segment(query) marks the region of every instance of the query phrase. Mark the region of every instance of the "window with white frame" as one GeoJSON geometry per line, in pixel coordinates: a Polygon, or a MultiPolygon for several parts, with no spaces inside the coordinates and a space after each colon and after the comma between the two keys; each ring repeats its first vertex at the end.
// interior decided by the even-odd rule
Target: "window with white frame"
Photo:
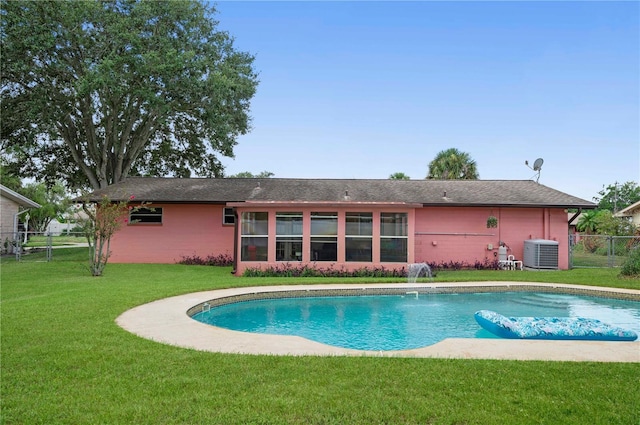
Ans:
{"type": "Polygon", "coordinates": [[[337,212],[312,212],[310,216],[311,222],[311,237],[310,252],[312,261],[337,261],[337,238],[338,216],[337,212]]]}
{"type": "Polygon", "coordinates": [[[276,261],[302,261],[302,225],[303,217],[302,212],[278,212],[276,215],[276,261]]]}
{"type": "Polygon", "coordinates": [[[268,257],[268,212],[243,212],[241,219],[241,261],[267,261],[268,257]]]}
{"type": "Polygon", "coordinates": [[[408,213],[380,213],[380,262],[406,262],[408,249],[408,213]]]}
{"type": "Polygon", "coordinates": [[[347,212],[345,216],[345,258],[347,262],[351,261],[372,262],[372,239],[373,217],[372,213],[359,212],[353,213],[347,212]]]}

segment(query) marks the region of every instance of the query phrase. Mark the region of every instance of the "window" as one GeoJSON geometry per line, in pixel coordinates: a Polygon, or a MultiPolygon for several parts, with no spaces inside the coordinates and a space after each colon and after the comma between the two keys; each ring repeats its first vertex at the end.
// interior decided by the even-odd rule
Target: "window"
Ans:
{"type": "Polygon", "coordinates": [[[380,262],[407,262],[408,240],[408,215],[405,213],[381,213],[380,218],[380,262]]]}
{"type": "Polygon", "coordinates": [[[303,218],[301,212],[280,212],[276,214],[276,261],[302,261],[302,222],[303,218]]]}
{"type": "Polygon", "coordinates": [[[346,262],[355,261],[372,262],[372,235],[373,217],[372,213],[351,213],[347,212],[345,219],[346,223],[345,254],[346,262]]]}
{"type": "Polygon", "coordinates": [[[337,233],[338,221],[337,212],[311,212],[311,261],[337,261],[337,233]]]}
{"type": "Polygon", "coordinates": [[[223,213],[223,224],[226,225],[231,225],[235,224],[235,216],[233,208],[226,208],[225,206],[223,213]]]}
{"type": "Polygon", "coordinates": [[[159,207],[152,208],[135,208],[131,210],[129,218],[129,224],[162,224],[162,220],[163,208],[159,207]]]}
{"type": "Polygon", "coordinates": [[[268,212],[242,212],[241,237],[241,261],[267,261],[268,257],[268,212]]]}

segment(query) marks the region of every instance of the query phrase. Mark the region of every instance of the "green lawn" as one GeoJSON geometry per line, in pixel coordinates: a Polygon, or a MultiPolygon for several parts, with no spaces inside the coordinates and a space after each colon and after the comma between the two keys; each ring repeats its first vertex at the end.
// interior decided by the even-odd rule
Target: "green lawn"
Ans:
{"type": "MultiPolygon", "coordinates": [[[[86,243],[87,241],[85,237],[81,235],[68,235],[70,236],[65,235],[63,236],[51,236],[51,242],[52,246],[59,246],[72,245],[82,243],[86,243]]],[[[47,236],[39,235],[34,235],[29,237],[28,243],[23,246],[28,247],[44,247],[48,246],[49,242],[49,238],[47,236]]]]}
{"type": "MultiPolygon", "coordinates": [[[[115,318],[127,309],[156,299],[196,291],[235,286],[329,282],[322,279],[233,278],[229,268],[170,265],[136,265],[108,264],[103,277],[91,277],[84,262],[87,255],[82,249],[57,249],[51,263],[1,261],[1,424],[519,424],[640,424],[640,364],[345,357],[289,357],[238,355],[201,352],[164,345],[136,337],[115,325],[115,318]]],[[[615,269],[539,272],[440,272],[436,281],[519,280],[575,283],[640,289],[640,281],[619,279],[615,269]]],[[[354,278],[353,282],[386,281],[354,278]]]]}
{"type": "Polygon", "coordinates": [[[572,266],[577,268],[582,267],[612,267],[610,266],[620,267],[627,261],[628,257],[624,255],[613,255],[610,257],[603,255],[588,253],[579,253],[573,255],[573,261],[572,266]]]}

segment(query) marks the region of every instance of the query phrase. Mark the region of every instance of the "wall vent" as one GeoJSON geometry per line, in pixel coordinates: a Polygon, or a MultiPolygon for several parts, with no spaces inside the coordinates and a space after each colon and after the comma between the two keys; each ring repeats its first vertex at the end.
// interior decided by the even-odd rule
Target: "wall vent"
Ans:
{"type": "Polygon", "coordinates": [[[524,246],[523,263],[524,267],[539,269],[558,269],[558,242],[553,240],[533,239],[524,241],[524,246]]]}

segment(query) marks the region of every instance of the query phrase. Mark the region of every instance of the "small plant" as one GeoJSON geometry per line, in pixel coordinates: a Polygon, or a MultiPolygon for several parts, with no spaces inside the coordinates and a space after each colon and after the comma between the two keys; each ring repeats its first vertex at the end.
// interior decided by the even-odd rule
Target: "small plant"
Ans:
{"type": "Polygon", "coordinates": [[[496,228],[498,225],[498,219],[494,216],[492,215],[488,217],[487,220],[486,224],[487,228],[496,228]]]}
{"type": "Polygon", "coordinates": [[[627,259],[621,267],[620,276],[629,277],[640,277],[640,247],[636,247],[630,251],[627,259]]]}

